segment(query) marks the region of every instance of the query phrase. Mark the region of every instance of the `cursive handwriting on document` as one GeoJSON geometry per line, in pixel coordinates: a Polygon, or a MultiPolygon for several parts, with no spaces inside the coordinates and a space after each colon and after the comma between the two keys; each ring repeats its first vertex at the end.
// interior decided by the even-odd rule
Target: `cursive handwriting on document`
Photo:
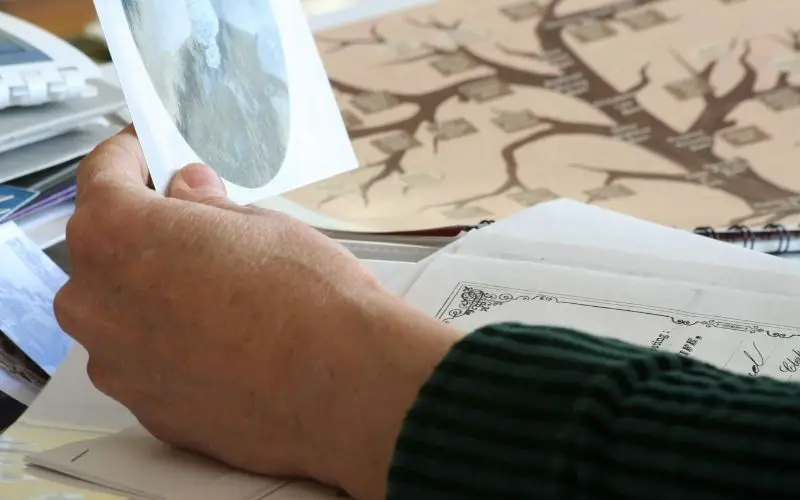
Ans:
{"type": "Polygon", "coordinates": [[[749,359],[752,364],[751,370],[747,375],[753,376],[757,376],[764,365],[765,361],[763,355],[754,340],[752,343],[752,352],[745,350],[743,352],[745,356],[749,359]]]}

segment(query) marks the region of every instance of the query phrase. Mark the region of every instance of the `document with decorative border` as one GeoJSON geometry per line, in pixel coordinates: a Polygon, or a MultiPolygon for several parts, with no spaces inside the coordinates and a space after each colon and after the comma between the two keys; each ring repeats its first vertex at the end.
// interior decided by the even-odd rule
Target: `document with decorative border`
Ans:
{"type": "Polygon", "coordinates": [[[699,284],[620,275],[519,261],[515,262],[455,255],[444,255],[431,263],[410,288],[405,299],[441,320],[468,331],[497,322],[517,322],[571,328],[602,337],[610,337],[647,347],[697,359],[737,373],[791,380],[800,367],[800,317],[794,300],[782,296],[731,290],[699,284]]]}

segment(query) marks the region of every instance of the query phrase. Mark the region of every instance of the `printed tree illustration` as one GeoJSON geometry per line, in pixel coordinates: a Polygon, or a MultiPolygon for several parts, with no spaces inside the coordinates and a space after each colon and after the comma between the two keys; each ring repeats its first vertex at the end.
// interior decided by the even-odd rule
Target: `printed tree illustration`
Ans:
{"type": "MultiPolygon", "coordinates": [[[[697,68],[676,52],[673,56],[686,72],[686,79],[675,83],[670,91],[685,97],[702,99],[704,108],[687,128],[677,129],[641,104],[637,94],[650,86],[649,65],[642,66],[638,81],[621,90],[604,79],[565,40],[565,35],[601,38],[610,23],[666,24],[675,21],[654,8],[671,0],[622,0],[564,15],[557,14],[566,0],[542,0],[518,3],[505,14],[531,26],[531,45],[518,48],[497,44],[497,49],[507,56],[546,65],[550,71],[538,71],[525,64],[510,64],[485,57],[469,47],[470,32],[463,30],[461,20],[421,19],[407,18],[408,24],[448,35],[455,44],[426,44],[405,56],[399,56],[386,64],[401,65],[446,59],[449,65],[490,69],[493,74],[472,77],[420,94],[383,92],[331,77],[332,88],[340,95],[356,98],[366,96],[391,104],[414,106],[415,113],[392,122],[367,127],[345,115],[352,140],[385,136],[390,132],[393,143],[387,145],[385,158],[361,167],[371,172],[358,188],[366,205],[375,186],[406,172],[404,161],[418,134],[428,129],[445,136],[462,133],[469,123],[451,123],[444,128],[438,119],[441,107],[452,100],[480,102],[512,87],[546,89],[566,95],[602,113],[606,121],[579,122],[529,112],[502,112],[495,119],[505,127],[530,130],[500,148],[498,162],[504,166],[504,180],[496,186],[487,186],[486,190],[431,206],[424,209],[458,209],[495,196],[531,190],[519,173],[529,166],[518,161],[518,153],[529,145],[554,137],[586,135],[622,142],[657,156],[680,168],[678,173],[641,172],[617,169],[612,165],[573,164],[569,167],[586,170],[605,176],[597,191],[599,198],[623,187],[621,180],[660,181],[698,185],[731,195],[746,203],[752,213],[729,222],[733,225],[753,221],[775,222],[800,213],[800,194],[765,179],[744,157],[723,157],[714,151],[717,140],[739,147],[769,139],[757,126],[739,124],[731,116],[740,105],[757,99],[773,111],[782,111],[800,105],[800,85],[792,83],[789,69],[781,70],[771,85],[764,85],[750,59],[754,43],[779,43],[786,50],[800,54],[800,30],[789,30],[766,40],[732,40],[727,53],[697,68]],[[733,87],[720,91],[711,83],[720,63],[735,58],[743,72],[733,87]]],[[[322,53],[343,51],[363,45],[385,46],[389,43],[376,24],[365,38],[343,39],[319,36],[322,53]]],[[[320,204],[332,202],[340,195],[331,195],[320,204]]]]}

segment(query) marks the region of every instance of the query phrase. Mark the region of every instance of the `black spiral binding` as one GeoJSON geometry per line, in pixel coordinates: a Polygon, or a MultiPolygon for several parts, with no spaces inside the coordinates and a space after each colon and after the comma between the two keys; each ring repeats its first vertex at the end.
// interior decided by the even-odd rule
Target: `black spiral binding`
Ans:
{"type": "Polygon", "coordinates": [[[752,230],[747,226],[739,224],[739,225],[730,226],[729,231],[734,233],[738,233],[741,238],[742,244],[745,248],[754,249],[756,242],[756,238],[752,230]]]}
{"type": "Polygon", "coordinates": [[[777,253],[779,254],[788,252],[790,247],[791,239],[791,234],[784,225],[778,224],[769,224],[765,226],[764,225],[764,229],[776,232],[779,238],[777,253]]]}
{"type": "Polygon", "coordinates": [[[713,239],[719,239],[717,231],[713,228],[708,226],[703,226],[695,229],[694,232],[695,234],[713,239]]]}
{"type": "Polygon", "coordinates": [[[785,226],[780,224],[772,223],[755,230],[745,225],[740,224],[734,225],[726,230],[718,230],[712,227],[706,226],[697,227],[693,230],[695,234],[720,241],[742,245],[745,248],[752,249],[756,248],[757,243],[767,241],[776,242],[776,248],[768,253],[777,254],[783,254],[790,251],[792,239],[800,237],[800,228],[797,230],[790,230],[785,226]]]}

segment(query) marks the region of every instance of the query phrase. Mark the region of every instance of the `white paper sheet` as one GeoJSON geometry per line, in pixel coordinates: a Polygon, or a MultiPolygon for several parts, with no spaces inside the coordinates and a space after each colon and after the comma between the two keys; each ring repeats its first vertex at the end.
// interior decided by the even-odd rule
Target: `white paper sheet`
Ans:
{"type": "Polygon", "coordinates": [[[61,425],[93,428],[116,432],[137,424],[136,418],[123,406],[96,389],[88,378],[87,369],[88,354],[82,346],[76,345],[34,402],[26,412],[24,418],[31,421],[56,423],[61,425]]]}
{"type": "Polygon", "coordinates": [[[374,260],[364,260],[363,263],[388,290],[396,294],[402,293],[403,286],[415,269],[415,263],[374,260]]]}
{"type": "Polygon", "coordinates": [[[796,262],[756,252],[733,245],[698,236],[688,231],[666,227],[601,208],[565,199],[538,205],[534,210],[525,210],[484,229],[485,233],[511,236],[533,242],[541,242],[620,250],[652,257],[765,271],[772,271],[784,274],[800,275],[800,265],[796,262]]]}
{"type": "Polygon", "coordinates": [[[195,500],[200,498],[234,500],[258,500],[284,485],[287,481],[271,479],[238,471],[213,461],[172,448],[156,440],[140,427],[133,427],[120,433],[91,440],[73,443],[29,457],[29,463],[70,476],[80,478],[101,486],[148,500],[195,500]]]}
{"type": "Polygon", "coordinates": [[[571,328],[602,337],[612,337],[632,343],[681,354],[739,373],[791,380],[800,367],[800,316],[796,298],[723,289],[700,284],[679,283],[662,279],[623,276],[594,271],[519,261],[507,261],[469,256],[447,255],[433,261],[406,294],[405,299],[443,321],[468,331],[490,324],[509,321],[571,328]]]}
{"type": "Polygon", "coordinates": [[[133,0],[94,0],[112,58],[156,188],[165,191],[176,171],[188,164],[202,161],[216,170],[225,181],[231,198],[240,205],[254,203],[356,168],[358,163],[299,0],[259,0],[254,2],[133,0]]]}
{"type": "Polygon", "coordinates": [[[718,264],[705,263],[652,256],[613,249],[555,243],[528,241],[505,235],[479,232],[454,247],[448,253],[488,257],[509,260],[518,260],[562,265],[574,268],[588,269],[633,276],[659,278],[676,281],[695,283],[755,292],[792,296],[800,296],[800,276],[790,273],[728,266],[722,261],[718,264]]]}
{"type": "MultiPolygon", "coordinates": [[[[800,260],[784,259],[695,235],[687,231],[667,227],[568,199],[562,199],[538,205],[477,231],[469,233],[437,253],[423,260],[421,265],[408,277],[403,289],[407,290],[428,264],[442,254],[496,255],[522,255],[522,260],[528,260],[525,254],[530,252],[533,244],[559,245],[564,248],[577,247],[569,252],[572,256],[581,248],[586,251],[586,261],[581,264],[591,266],[598,261],[597,255],[615,251],[637,256],[640,263],[652,262],[654,266],[649,272],[659,272],[657,264],[662,258],[677,263],[686,263],[688,267],[680,272],[684,276],[708,265],[738,270],[745,269],[751,271],[747,276],[716,279],[739,280],[745,288],[750,287],[749,279],[760,271],[782,276],[800,276],[800,260]],[[510,247],[509,238],[519,241],[525,249],[510,247]],[[493,244],[491,238],[495,236],[499,239],[493,244]]],[[[616,270],[621,273],[628,273],[623,261],[616,270]]],[[[795,285],[789,283],[770,285],[786,289],[795,285]]],[[[707,276],[710,271],[719,276],[719,272],[706,269],[701,274],[707,276]]],[[[536,253],[529,253],[530,260],[536,260],[536,253]]],[[[763,283],[764,277],[756,282],[763,283]]]]}

